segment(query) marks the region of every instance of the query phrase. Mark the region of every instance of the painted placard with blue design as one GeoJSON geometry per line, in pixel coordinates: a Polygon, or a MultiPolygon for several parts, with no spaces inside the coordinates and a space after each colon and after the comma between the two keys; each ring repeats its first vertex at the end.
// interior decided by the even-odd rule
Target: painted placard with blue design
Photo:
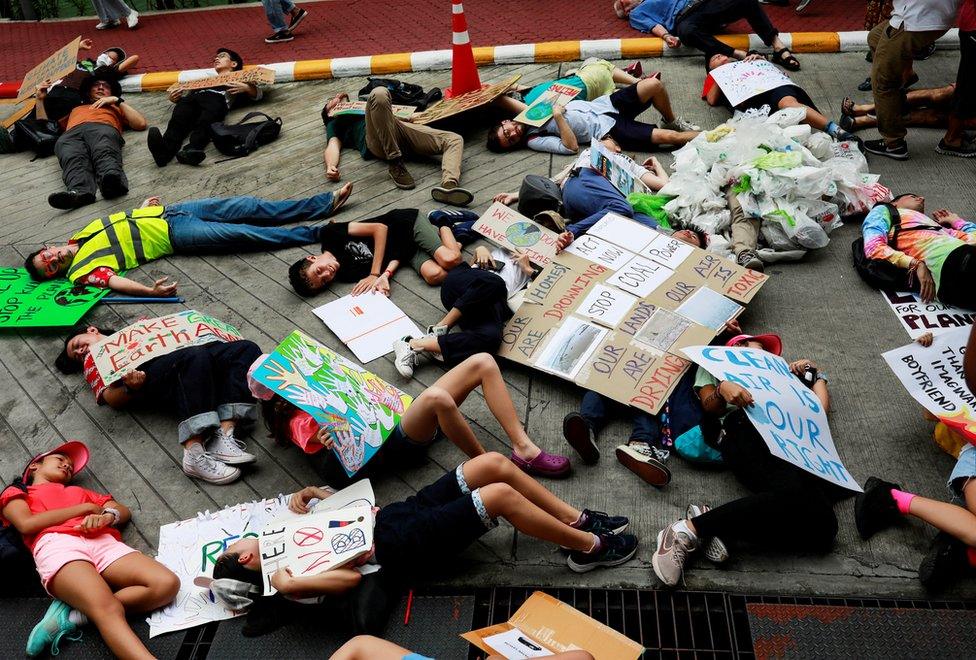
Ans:
{"type": "Polygon", "coordinates": [[[825,410],[816,394],[789,370],[789,365],[783,358],[759,349],[720,346],[694,346],[682,348],[683,353],[718,379],[740,384],[752,395],[755,403],[743,409],[767,445],[772,454],[812,474],[844,488],[859,492],[863,491],[844,465],[834,445],[825,410]]]}
{"type": "Polygon", "coordinates": [[[412,402],[413,398],[360,366],[329,349],[299,330],[294,330],[252,373],[255,379],[294,405],[310,414],[321,426],[331,431],[335,452],[347,475],[352,477],[374,456],[399,423],[403,414],[412,402]]]}

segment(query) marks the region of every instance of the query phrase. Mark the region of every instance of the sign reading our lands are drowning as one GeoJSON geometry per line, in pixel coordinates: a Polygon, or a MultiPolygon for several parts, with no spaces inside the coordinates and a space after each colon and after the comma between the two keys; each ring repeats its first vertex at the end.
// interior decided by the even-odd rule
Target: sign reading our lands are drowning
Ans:
{"type": "Polygon", "coordinates": [[[965,352],[971,328],[961,327],[938,334],[928,348],[915,343],[883,353],[883,358],[912,397],[921,405],[948,425],[962,433],[976,445],[976,394],[969,389],[965,381],[963,366],[965,352]]]}
{"type": "Polygon", "coordinates": [[[744,101],[775,88],[793,84],[792,80],[784,74],[772,63],[764,60],[748,61],[742,61],[726,64],[713,69],[709,74],[722,91],[731,106],[735,107],[744,101]]]}
{"type": "Polygon", "coordinates": [[[117,381],[140,365],[152,359],[187,347],[201,345],[215,341],[230,342],[244,339],[235,327],[194,310],[186,310],[169,315],[138,321],[113,334],[96,344],[90,349],[97,369],[106,386],[117,381]]]}
{"type": "Polygon", "coordinates": [[[475,223],[472,228],[476,232],[481,234],[494,243],[513,252],[519,251],[525,253],[533,263],[543,267],[550,265],[556,253],[557,234],[499,202],[494,202],[475,223]]]}
{"type": "Polygon", "coordinates": [[[57,327],[71,326],[79,321],[84,315],[109,290],[95,287],[77,286],[63,278],[39,282],[34,281],[23,268],[0,268],[0,328],[57,327]]]}
{"type": "Polygon", "coordinates": [[[543,270],[525,292],[524,302],[506,326],[498,355],[553,374],[625,404],[656,414],[689,365],[679,348],[708,343],[725,322],[737,316],[764,283],[767,277],[642,225],[630,219],[610,213],[594,225],[588,233],[579,237],[543,270]]]}
{"type": "Polygon", "coordinates": [[[45,80],[56,80],[66,75],[74,70],[77,64],[77,58],[81,40],[80,35],[71,42],[49,56],[43,61],[30,70],[24,77],[17,97],[15,101],[17,103],[34,94],[37,86],[45,80]]]}
{"type": "Polygon", "coordinates": [[[923,302],[918,294],[907,292],[899,292],[881,291],[881,295],[890,306],[911,337],[915,339],[927,332],[938,334],[957,328],[972,326],[976,317],[976,312],[946,305],[935,299],[928,303],[923,302]]]}
{"type": "Polygon", "coordinates": [[[348,476],[352,476],[373,457],[396,427],[406,409],[414,401],[411,397],[360,366],[330,350],[301,331],[295,330],[254,370],[253,377],[277,394],[308,413],[322,426],[332,432],[335,452],[348,476]]]}
{"type": "Polygon", "coordinates": [[[739,384],[753,396],[754,403],[743,409],[767,445],[772,454],[812,474],[844,488],[860,492],[861,488],[847,470],[838,454],[832,438],[825,411],[818,397],[791,372],[788,364],[783,358],[759,349],[703,346],[693,346],[682,349],[685,355],[717,378],[739,384]]]}

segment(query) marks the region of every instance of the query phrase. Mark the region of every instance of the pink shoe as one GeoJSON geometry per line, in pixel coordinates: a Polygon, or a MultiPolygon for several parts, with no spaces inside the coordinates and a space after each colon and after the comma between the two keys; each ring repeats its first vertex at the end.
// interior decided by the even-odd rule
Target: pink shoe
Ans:
{"type": "Polygon", "coordinates": [[[636,78],[641,78],[643,71],[642,63],[638,60],[624,68],[623,71],[628,74],[636,78]]]}
{"type": "Polygon", "coordinates": [[[517,466],[525,472],[531,475],[553,478],[567,476],[571,469],[570,460],[564,456],[550,454],[545,451],[541,451],[532,461],[526,461],[512,452],[509,459],[517,466]]]}

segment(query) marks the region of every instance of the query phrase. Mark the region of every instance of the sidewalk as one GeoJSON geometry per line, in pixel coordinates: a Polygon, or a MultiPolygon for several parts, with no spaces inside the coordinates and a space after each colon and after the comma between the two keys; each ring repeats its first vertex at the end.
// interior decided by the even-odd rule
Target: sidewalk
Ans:
{"type": "MultiPolygon", "coordinates": [[[[446,0],[395,0],[386,3],[361,0],[321,0],[300,3],[311,12],[292,42],[268,46],[262,39],[271,31],[259,4],[237,5],[228,8],[144,13],[136,30],[121,29],[94,31],[95,18],[59,21],[3,23],[0,32],[0,81],[19,79],[39,61],[80,34],[93,39],[95,51],[115,45],[142,56],[137,73],[191,69],[207,67],[217,46],[236,49],[249,64],[445,49],[451,46],[450,3],[446,0]]],[[[610,0],[543,0],[531,3],[520,0],[470,0],[464,5],[473,46],[489,46],[567,40],[645,37],[614,15],[610,0]]],[[[791,7],[765,6],[767,12],[782,33],[863,30],[863,11],[839,0],[814,0],[803,14],[796,14],[791,7]]],[[[753,33],[744,21],[728,26],[728,33],[753,33]]]]}

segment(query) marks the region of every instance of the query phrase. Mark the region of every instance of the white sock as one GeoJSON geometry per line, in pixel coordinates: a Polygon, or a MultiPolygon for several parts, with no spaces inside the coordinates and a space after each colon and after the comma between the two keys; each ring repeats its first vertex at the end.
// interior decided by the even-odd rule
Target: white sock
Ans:
{"type": "Polygon", "coordinates": [[[674,524],[675,533],[681,532],[687,535],[689,539],[693,542],[697,542],[698,538],[696,534],[692,531],[688,525],[686,520],[683,519],[674,524]]]}
{"type": "Polygon", "coordinates": [[[78,626],[86,625],[89,621],[87,616],[76,609],[72,609],[69,613],[68,618],[69,622],[78,626]]]}

